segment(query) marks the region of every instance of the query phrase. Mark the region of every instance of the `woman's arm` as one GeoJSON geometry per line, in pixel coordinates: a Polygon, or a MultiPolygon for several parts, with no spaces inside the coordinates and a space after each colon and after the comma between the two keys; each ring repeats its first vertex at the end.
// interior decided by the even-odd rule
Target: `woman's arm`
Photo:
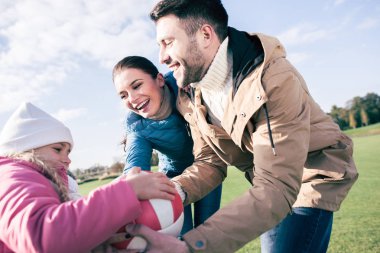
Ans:
{"type": "Polygon", "coordinates": [[[151,144],[147,139],[140,135],[134,132],[127,134],[127,141],[125,151],[125,162],[124,173],[127,173],[131,168],[136,166],[141,168],[143,170],[150,170],[151,165],[150,164],[153,150],[151,144]]]}

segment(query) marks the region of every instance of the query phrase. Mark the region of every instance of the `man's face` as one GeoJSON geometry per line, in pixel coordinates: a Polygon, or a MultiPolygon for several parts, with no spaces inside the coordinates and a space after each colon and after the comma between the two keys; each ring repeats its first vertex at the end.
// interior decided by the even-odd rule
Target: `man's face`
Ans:
{"type": "Polygon", "coordinates": [[[205,65],[205,58],[199,45],[197,41],[198,32],[193,36],[188,35],[177,17],[172,15],[161,17],[156,23],[157,40],[160,48],[159,58],[160,62],[166,64],[173,73],[177,81],[177,85],[182,88],[192,83],[200,81],[203,77],[207,69],[205,65]]]}

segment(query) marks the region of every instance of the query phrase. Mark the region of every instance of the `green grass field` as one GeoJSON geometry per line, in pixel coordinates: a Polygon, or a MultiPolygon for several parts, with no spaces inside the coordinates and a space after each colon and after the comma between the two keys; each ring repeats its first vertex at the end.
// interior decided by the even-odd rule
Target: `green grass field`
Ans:
{"type": "MultiPolygon", "coordinates": [[[[359,178],[343,203],[340,210],[334,214],[334,222],[332,234],[328,252],[332,253],[339,252],[355,253],[358,252],[371,253],[380,252],[380,146],[380,135],[373,135],[363,134],[364,130],[360,130],[363,137],[354,137],[354,157],[359,173],[359,178]]],[[[249,185],[242,173],[232,167],[228,168],[228,176],[223,185],[222,206],[225,205],[237,196],[248,189],[249,185]]],[[[105,180],[103,181],[95,181],[80,185],[80,191],[84,196],[92,189],[103,184],[107,183],[112,180],[105,180]]],[[[260,246],[259,239],[255,239],[237,252],[242,253],[247,253],[260,252],[260,246]]],[[[379,130],[380,123],[376,127],[370,126],[367,128],[379,130]]]]}
{"type": "Polygon", "coordinates": [[[374,124],[364,127],[362,127],[354,129],[346,130],[345,133],[352,137],[361,137],[380,134],[380,123],[376,123],[378,124],[374,124]]]}

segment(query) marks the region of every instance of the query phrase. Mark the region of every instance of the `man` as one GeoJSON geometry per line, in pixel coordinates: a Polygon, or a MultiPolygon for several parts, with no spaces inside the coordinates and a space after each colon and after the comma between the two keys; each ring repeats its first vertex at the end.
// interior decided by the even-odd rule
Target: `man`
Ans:
{"type": "Polygon", "coordinates": [[[352,156],[352,142],[313,100],[302,77],[286,58],[285,50],[277,39],[261,34],[248,34],[227,26],[228,16],[220,0],[162,0],[153,9],[150,16],[156,25],[157,38],[160,48],[160,61],[168,66],[173,72],[180,90],[177,105],[178,109],[189,124],[194,142],[195,163],[174,180],[183,196],[185,205],[198,200],[222,182],[227,174],[226,165],[233,165],[243,172],[252,185],[248,191],[221,209],[203,224],[185,234],[182,241],[155,233],[142,226],[132,226],[127,229],[130,233],[143,235],[149,242],[149,252],[234,252],[248,242],[261,235],[262,252],[326,252],[330,236],[334,211],[338,210],[342,201],[358,176],[352,156]]]}

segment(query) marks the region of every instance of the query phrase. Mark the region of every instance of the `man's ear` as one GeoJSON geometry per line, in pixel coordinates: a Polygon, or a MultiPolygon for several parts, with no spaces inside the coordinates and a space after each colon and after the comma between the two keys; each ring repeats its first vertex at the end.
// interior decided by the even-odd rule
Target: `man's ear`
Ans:
{"type": "Polygon", "coordinates": [[[200,41],[205,48],[207,48],[214,43],[216,42],[214,41],[219,39],[218,38],[212,26],[208,24],[203,24],[199,31],[200,38],[199,36],[200,41]]]}

